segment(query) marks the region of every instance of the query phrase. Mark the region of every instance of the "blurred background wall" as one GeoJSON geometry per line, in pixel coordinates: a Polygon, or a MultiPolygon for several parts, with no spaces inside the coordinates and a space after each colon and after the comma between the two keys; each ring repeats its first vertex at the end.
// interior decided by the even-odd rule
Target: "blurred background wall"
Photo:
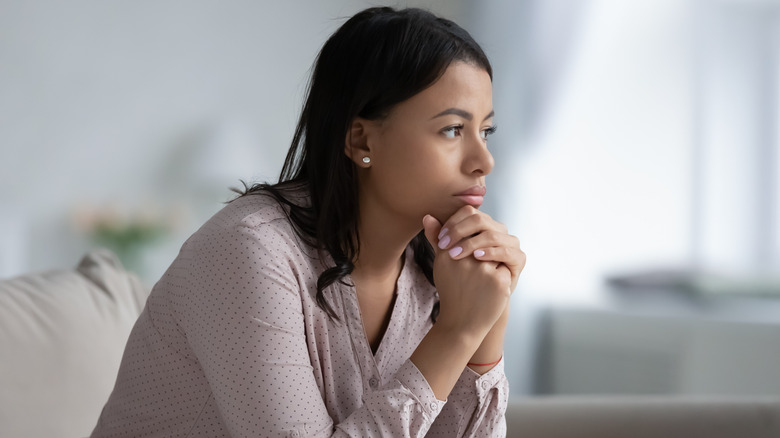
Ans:
{"type": "MultiPolygon", "coordinates": [[[[421,6],[460,23],[481,43],[495,65],[494,100],[498,132],[490,141],[498,166],[488,180],[491,190],[485,208],[518,236],[529,259],[513,301],[513,317],[506,351],[513,394],[556,392],[780,392],[772,370],[725,360],[737,357],[765,364],[776,362],[774,339],[779,322],[777,268],[780,263],[780,193],[778,139],[778,1],[694,0],[423,0],[386,2],[394,6],[421,6]]],[[[0,1],[0,278],[38,270],[70,267],[93,245],[113,245],[150,286],[175,256],[181,243],[232,195],[226,187],[276,177],[291,139],[312,62],[323,42],[350,14],[381,3],[355,0],[222,1],[0,1]]]]}
{"type": "MultiPolygon", "coordinates": [[[[72,1],[0,1],[0,183],[2,187],[2,254],[0,275],[71,265],[89,243],[76,231],[99,220],[175,221],[175,231],[155,241],[156,251],[147,250],[146,258],[157,258],[143,266],[145,276],[151,281],[160,275],[184,237],[219,207],[218,202],[231,198],[227,186],[238,185],[240,178],[250,181],[276,177],[291,139],[311,64],[322,43],[347,17],[368,4],[360,1],[162,1],[72,1]]],[[[456,15],[457,3],[427,2],[448,16],[456,15]]]]}

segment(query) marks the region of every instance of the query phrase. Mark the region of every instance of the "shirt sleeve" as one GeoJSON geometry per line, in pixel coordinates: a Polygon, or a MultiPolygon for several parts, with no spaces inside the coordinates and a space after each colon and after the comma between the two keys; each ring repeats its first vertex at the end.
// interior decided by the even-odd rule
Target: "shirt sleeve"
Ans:
{"type": "Polygon", "coordinates": [[[363,406],[352,414],[343,422],[337,426],[338,433],[333,436],[346,437],[388,436],[397,437],[424,437],[446,403],[437,399],[423,375],[408,358],[396,374],[392,382],[369,394],[365,397],[363,406]]]}
{"type": "Polygon", "coordinates": [[[504,371],[504,358],[496,366],[481,376],[469,368],[465,368],[449,396],[446,404],[425,437],[456,437],[483,438],[506,437],[506,424],[505,417],[508,401],[508,383],[504,371]]]}
{"type": "Polygon", "coordinates": [[[316,382],[308,352],[296,264],[307,261],[293,250],[297,242],[267,224],[256,226],[241,226],[225,230],[213,236],[210,242],[217,250],[194,252],[188,303],[180,316],[180,324],[211,388],[216,406],[232,437],[366,436],[424,437],[444,404],[438,401],[422,375],[410,361],[404,364],[390,383],[364,396],[363,405],[338,425],[333,423],[316,382]]]}

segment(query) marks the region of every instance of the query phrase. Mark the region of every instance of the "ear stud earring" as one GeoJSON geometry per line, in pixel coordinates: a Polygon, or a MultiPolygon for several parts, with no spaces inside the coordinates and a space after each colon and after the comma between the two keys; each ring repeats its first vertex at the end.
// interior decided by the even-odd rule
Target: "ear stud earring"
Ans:
{"type": "Polygon", "coordinates": [[[366,156],[362,158],[362,162],[366,164],[369,164],[371,161],[370,157],[366,156]]]}

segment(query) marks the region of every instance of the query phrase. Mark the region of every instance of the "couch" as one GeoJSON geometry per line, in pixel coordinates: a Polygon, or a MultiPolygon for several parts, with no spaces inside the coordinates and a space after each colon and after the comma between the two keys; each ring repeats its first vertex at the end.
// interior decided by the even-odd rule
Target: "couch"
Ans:
{"type": "Polygon", "coordinates": [[[126,271],[114,254],[106,250],[96,250],[84,256],[75,269],[51,271],[26,275],[0,281],[0,437],[16,438],[31,437],[83,437],[90,433],[113,387],[123,350],[131,329],[145,302],[149,290],[135,275],[126,271]]]}
{"type": "Polygon", "coordinates": [[[594,396],[583,396],[539,396],[513,400],[507,412],[508,437],[543,438],[637,438],[677,437],[693,438],[780,438],[780,397],[750,397],[724,396],[716,397],[670,396],[594,396]]]}
{"type": "MultiPolygon", "coordinates": [[[[104,250],[97,250],[84,256],[74,269],[30,274],[0,281],[0,437],[84,437],[90,433],[113,386],[126,340],[148,294],[148,288],[133,274],[125,270],[114,254],[104,250]]],[[[700,398],[664,396],[576,397],[554,397],[513,398],[507,413],[508,436],[545,438],[590,437],[606,438],[621,437],[751,438],[780,437],[780,399],[759,397],[718,397],[700,398]]]]}

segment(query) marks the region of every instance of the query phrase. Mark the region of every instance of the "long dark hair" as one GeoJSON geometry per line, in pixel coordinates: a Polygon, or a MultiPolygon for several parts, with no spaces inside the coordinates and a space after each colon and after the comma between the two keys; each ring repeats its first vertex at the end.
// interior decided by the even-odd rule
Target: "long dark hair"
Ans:
{"type": "MultiPolygon", "coordinates": [[[[453,61],[468,62],[486,70],[492,80],[492,69],[486,55],[470,35],[455,23],[424,10],[413,8],[397,10],[387,7],[376,7],[361,11],[349,19],[327,40],[316,59],[305,103],[277,184],[256,184],[239,192],[239,197],[267,192],[282,204],[299,237],[311,246],[329,253],[335,265],[320,273],[317,284],[316,302],[331,318],[339,319],[322,293],[327,287],[352,272],[360,247],[358,232],[358,184],[355,165],[344,153],[346,134],[356,116],[376,121],[388,115],[393,106],[413,96],[433,84],[453,61]],[[302,204],[286,194],[291,187],[302,187],[310,196],[310,203],[302,204]]],[[[433,250],[422,231],[411,242],[415,260],[430,283],[433,284],[433,250]]],[[[432,317],[435,321],[438,304],[432,317]]]]}

